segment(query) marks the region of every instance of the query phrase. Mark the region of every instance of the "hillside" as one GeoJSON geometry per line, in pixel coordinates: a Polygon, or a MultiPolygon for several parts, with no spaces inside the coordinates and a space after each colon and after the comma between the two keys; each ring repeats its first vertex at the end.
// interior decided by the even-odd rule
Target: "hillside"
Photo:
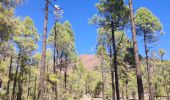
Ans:
{"type": "Polygon", "coordinates": [[[100,59],[95,56],[97,55],[91,54],[82,54],[84,55],[80,55],[80,58],[85,68],[90,71],[91,70],[95,69],[94,68],[100,64],[100,59]]]}

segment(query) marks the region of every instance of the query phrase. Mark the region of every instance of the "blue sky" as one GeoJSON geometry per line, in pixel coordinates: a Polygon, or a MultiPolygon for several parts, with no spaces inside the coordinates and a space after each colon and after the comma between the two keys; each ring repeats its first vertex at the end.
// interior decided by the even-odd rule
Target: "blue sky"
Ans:
{"type": "MultiPolygon", "coordinates": [[[[88,19],[90,19],[93,15],[97,13],[97,11],[95,7],[95,3],[96,3],[100,0],[58,0],[58,5],[63,9],[65,13],[64,13],[62,21],[69,20],[75,33],[76,43],[76,48],[78,53],[81,54],[85,54],[94,53],[96,44],[97,35],[96,31],[97,27],[88,23],[88,19]]],[[[161,36],[159,41],[155,44],[153,50],[157,51],[159,47],[160,48],[164,48],[167,52],[166,56],[165,57],[166,59],[170,59],[170,12],[170,8],[169,3],[170,5],[170,0],[133,0],[134,2],[134,8],[135,10],[140,7],[146,7],[152,11],[154,15],[155,15],[159,18],[163,25],[164,29],[165,35],[161,36]]],[[[21,5],[17,7],[16,11],[16,15],[22,17],[26,16],[30,16],[34,21],[39,33],[42,36],[43,29],[44,15],[43,11],[44,7],[44,1],[46,0],[25,0],[25,2],[21,5]]],[[[54,18],[52,14],[49,14],[49,15],[48,32],[54,22],[54,18]]],[[[142,39],[138,38],[139,47],[139,51],[142,55],[143,53],[143,43],[142,39]]],[[[41,39],[39,43],[39,47],[38,51],[41,51],[41,45],[42,47],[41,39]]],[[[130,39],[131,37],[131,33],[129,31],[128,35],[130,39]]],[[[52,9],[51,6],[50,9],[52,9]]]]}

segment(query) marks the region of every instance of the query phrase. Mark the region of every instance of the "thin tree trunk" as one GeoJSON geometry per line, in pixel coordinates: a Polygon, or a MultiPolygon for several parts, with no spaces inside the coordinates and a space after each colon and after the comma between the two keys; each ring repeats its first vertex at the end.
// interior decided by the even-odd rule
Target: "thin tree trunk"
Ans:
{"type": "Polygon", "coordinates": [[[2,87],[2,80],[0,76],[0,90],[2,87]]]}
{"type": "Polygon", "coordinates": [[[59,65],[60,73],[59,77],[60,81],[60,88],[62,88],[62,75],[61,77],[62,73],[62,67],[63,61],[61,57],[59,61],[60,63],[60,67],[59,65]]]}
{"type": "Polygon", "coordinates": [[[67,84],[66,86],[67,82],[66,83],[67,79],[67,72],[65,70],[64,77],[64,82],[65,84],[64,86],[65,90],[65,94],[66,92],[67,84]]]}
{"type": "Polygon", "coordinates": [[[34,99],[32,100],[36,100],[36,94],[37,82],[36,83],[37,79],[37,75],[35,78],[34,89],[34,98],[33,96],[34,99]]]}
{"type": "MultiPolygon", "coordinates": [[[[57,48],[56,52],[57,58],[57,69],[59,65],[59,52],[57,48]]],[[[58,100],[58,85],[60,84],[56,83],[56,99],[58,100]]],[[[59,72],[57,70],[57,76],[59,72]]]]}
{"type": "MultiPolygon", "coordinates": [[[[56,34],[55,32],[54,39],[54,44],[53,57],[53,73],[56,74],[56,67],[55,69],[56,65],[56,57],[55,59],[56,54],[55,49],[56,51],[56,34]]],[[[54,100],[55,96],[56,88],[56,86],[57,85],[53,84],[52,92],[53,96],[53,100],[54,100]]],[[[54,30],[55,30],[55,29],[54,28],[54,30]]]]}
{"type": "Polygon", "coordinates": [[[128,80],[126,80],[126,100],[129,100],[128,91],[128,80]]]}
{"type": "MultiPolygon", "coordinates": [[[[57,74],[56,71],[56,39],[57,33],[56,28],[56,24],[57,20],[55,23],[54,30],[54,45],[53,58],[53,73],[56,74],[57,74]]],[[[57,100],[57,84],[58,83],[54,84],[53,89],[53,93],[56,95],[53,95],[54,99],[57,100]]]]}
{"type": "Polygon", "coordinates": [[[104,67],[105,63],[104,65],[104,59],[103,54],[101,54],[101,58],[102,66],[102,96],[103,100],[105,100],[105,84],[104,73],[104,69],[105,71],[104,67]]]}
{"type": "MultiPolygon", "coordinates": [[[[49,86],[49,82],[45,81],[45,90],[44,94],[45,96],[45,100],[51,100],[49,99],[50,93],[50,87],[47,86],[49,86]]],[[[50,72],[50,68],[48,64],[47,64],[45,72],[48,73],[50,72]]]]}
{"type": "Polygon", "coordinates": [[[114,67],[112,61],[113,60],[112,57],[112,50],[111,45],[109,51],[110,49],[110,62],[111,70],[111,74],[112,88],[112,100],[115,100],[115,85],[114,82],[115,84],[114,79],[114,67]]]}
{"type": "Polygon", "coordinates": [[[129,98],[128,93],[128,86],[129,78],[128,71],[129,73],[128,66],[126,64],[126,78],[127,76],[126,83],[126,100],[130,99],[129,98]]]}
{"type": "Polygon", "coordinates": [[[154,100],[154,96],[152,87],[154,86],[152,86],[151,77],[151,67],[150,69],[151,66],[149,64],[148,54],[148,50],[147,43],[146,35],[144,32],[144,44],[145,50],[146,62],[148,75],[148,79],[147,80],[149,88],[149,100],[154,100]]]}
{"type": "Polygon", "coordinates": [[[9,68],[8,77],[9,79],[7,85],[7,89],[6,94],[7,98],[5,99],[9,100],[9,92],[10,88],[11,78],[12,67],[13,57],[11,55],[9,68]]]}
{"type": "Polygon", "coordinates": [[[27,100],[28,100],[30,93],[30,79],[31,75],[30,71],[30,67],[29,66],[29,70],[28,79],[28,87],[27,91],[28,89],[27,94],[27,100]]]}
{"type": "MultiPolygon", "coordinates": [[[[37,74],[35,77],[34,90],[34,95],[33,100],[37,100],[36,93],[37,95],[37,74]]],[[[37,67],[38,69],[38,65],[37,63],[37,67]]]]}
{"type": "Polygon", "coordinates": [[[155,94],[156,100],[158,98],[158,94],[157,89],[158,89],[158,85],[159,84],[155,83],[155,94]]]}
{"type": "Polygon", "coordinates": [[[21,72],[21,76],[18,78],[20,78],[18,84],[18,89],[17,100],[22,100],[22,91],[23,91],[22,87],[23,83],[23,78],[22,80],[23,76],[23,72],[21,72]]]}
{"type": "Polygon", "coordinates": [[[55,30],[54,37],[54,44],[53,57],[53,72],[55,75],[56,69],[56,24],[55,22],[54,32],[55,30]]]}
{"type": "Polygon", "coordinates": [[[39,84],[39,88],[38,99],[41,100],[45,100],[44,96],[45,88],[44,90],[45,85],[44,84],[44,80],[45,66],[46,52],[46,45],[47,31],[48,17],[48,8],[49,0],[45,0],[45,11],[44,26],[43,35],[43,39],[42,44],[43,42],[42,47],[42,51],[41,64],[40,73],[39,84]]]}
{"type": "Polygon", "coordinates": [[[87,96],[88,91],[87,86],[87,81],[86,79],[85,86],[85,93],[87,96]]]}
{"type": "Polygon", "coordinates": [[[64,76],[64,87],[65,91],[64,92],[66,95],[67,83],[67,67],[65,67],[64,76]]]}
{"type": "Polygon", "coordinates": [[[21,61],[21,65],[18,79],[18,87],[17,100],[21,100],[22,98],[22,94],[23,88],[22,90],[23,83],[23,79],[24,69],[25,67],[23,63],[26,61],[22,60],[21,61]]]}
{"type": "Polygon", "coordinates": [[[134,49],[135,60],[136,72],[137,80],[138,92],[138,96],[139,100],[144,100],[144,92],[143,88],[142,77],[140,69],[140,65],[138,51],[138,47],[136,37],[136,28],[134,20],[134,15],[133,11],[132,0],[129,0],[130,15],[131,20],[131,24],[132,26],[131,25],[132,34],[134,49]]]}
{"type": "Polygon", "coordinates": [[[14,79],[13,87],[12,96],[11,100],[15,100],[16,98],[15,93],[16,95],[16,89],[17,79],[19,67],[20,57],[21,59],[20,55],[21,56],[20,52],[18,55],[17,62],[17,66],[14,79]]]}
{"type": "Polygon", "coordinates": [[[120,100],[120,96],[119,87],[119,83],[118,74],[117,61],[117,51],[115,41],[115,32],[114,27],[114,23],[112,20],[111,24],[112,32],[112,42],[114,54],[114,65],[113,63],[115,70],[115,78],[116,92],[116,96],[117,100],[120,100]]]}

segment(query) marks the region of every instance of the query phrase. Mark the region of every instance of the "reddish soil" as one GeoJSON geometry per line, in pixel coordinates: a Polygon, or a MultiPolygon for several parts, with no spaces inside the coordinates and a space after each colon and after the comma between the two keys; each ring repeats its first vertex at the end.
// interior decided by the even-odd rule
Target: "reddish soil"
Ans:
{"type": "Polygon", "coordinates": [[[82,54],[84,55],[80,55],[80,58],[85,68],[90,71],[91,70],[92,70],[101,63],[100,62],[99,58],[97,58],[97,56],[93,54],[82,54]]]}

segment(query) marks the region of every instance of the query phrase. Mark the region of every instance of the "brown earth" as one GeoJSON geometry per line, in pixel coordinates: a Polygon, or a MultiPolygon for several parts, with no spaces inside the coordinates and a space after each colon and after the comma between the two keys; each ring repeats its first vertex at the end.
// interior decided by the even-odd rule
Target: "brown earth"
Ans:
{"type": "Polygon", "coordinates": [[[82,62],[85,68],[90,71],[94,69],[94,68],[100,64],[100,61],[99,57],[98,59],[96,55],[92,54],[82,54],[84,55],[80,55],[80,59],[82,62]]]}

